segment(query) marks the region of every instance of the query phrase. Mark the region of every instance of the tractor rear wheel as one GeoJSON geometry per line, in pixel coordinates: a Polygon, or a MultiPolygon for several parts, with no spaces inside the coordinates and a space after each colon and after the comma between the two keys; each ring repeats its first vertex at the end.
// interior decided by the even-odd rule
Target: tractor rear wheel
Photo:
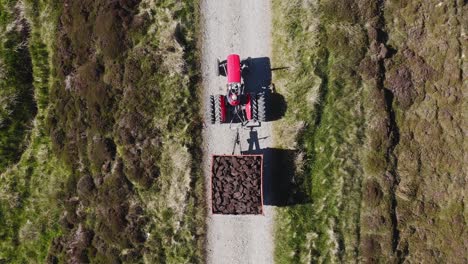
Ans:
{"type": "Polygon", "coordinates": [[[253,120],[258,121],[258,104],[257,95],[254,93],[252,93],[251,96],[251,104],[252,118],[253,120]]]}
{"type": "Polygon", "coordinates": [[[257,120],[261,122],[266,122],[267,120],[267,98],[265,93],[259,93],[261,94],[257,94],[257,120]]]}

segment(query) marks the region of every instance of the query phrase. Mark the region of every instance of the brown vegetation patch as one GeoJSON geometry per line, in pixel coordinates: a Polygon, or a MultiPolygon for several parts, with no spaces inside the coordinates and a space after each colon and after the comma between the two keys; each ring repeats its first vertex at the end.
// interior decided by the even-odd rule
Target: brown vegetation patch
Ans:
{"type": "Polygon", "coordinates": [[[84,200],[91,199],[92,199],[95,194],[96,188],[95,190],[95,185],[93,179],[90,175],[83,175],[79,180],[77,186],[77,192],[80,198],[84,200]]]}
{"type": "Polygon", "coordinates": [[[380,186],[378,182],[374,181],[368,181],[365,185],[365,193],[366,197],[365,201],[369,204],[374,205],[379,205],[383,197],[383,193],[380,186]]]}
{"type": "Polygon", "coordinates": [[[84,172],[82,177],[77,177],[75,186],[70,185],[68,192],[79,194],[73,206],[68,206],[62,222],[72,235],[65,236],[56,244],[54,252],[65,250],[74,254],[72,258],[79,262],[87,262],[93,259],[106,262],[119,259],[120,248],[133,248],[131,256],[141,256],[141,244],[147,239],[143,232],[146,222],[139,217],[142,213],[141,206],[138,214],[130,210],[129,200],[133,195],[133,188],[127,177],[149,187],[157,170],[153,164],[149,165],[141,151],[147,144],[135,149],[135,144],[148,135],[135,134],[136,127],[145,127],[142,119],[121,119],[120,126],[115,126],[117,106],[116,101],[121,95],[123,83],[124,67],[122,67],[126,52],[130,44],[126,30],[131,23],[139,1],[66,1],[63,6],[58,35],[57,51],[54,58],[57,66],[57,76],[65,82],[56,85],[51,94],[54,105],[49,123],[55,148],[63,155],[71,166],[84,172]],[[93,230],[94,238],[86,239],[86,243],[75,243],[82,227],[93,230]],[[123,151],[124,158],[134,157],[124,161],[117,157],[117,144],[113,141],[116,136],[125,140],[123,151]],[[92,209],[86,213],[82,210],[85,206],[92,209]]]}
{"type": "Polygon", "coordinates": [[[412,103],[415,95],[413,84],[411,78],[411,72],[407,67],[403,66],[397,69],[389,74],[387,77],[387,81],[389,85],[389,89],[391,90],[400,106],[405,109],[409,107],[412,103]]]}
{"type": "Polygon", "coordinates": [[[361,247],[360,249],[363,256],[366,256],[366,263],[373,263],[378,262],[379,258],[382,254],[382,250],[380,242],[379,244],[380,237],[376,235],[367,235],[362,238],[361,247]]]}
{"type": "Polygon", "coordinates": [[[93,238],[93,232],[87,229],[81,224],[79,224],[78,228],[72,233],[65,248],[65,250],[69,263],[85,263],[89,262],[89,260],[86,252],[89,245],[90,245],[93,238]]]}

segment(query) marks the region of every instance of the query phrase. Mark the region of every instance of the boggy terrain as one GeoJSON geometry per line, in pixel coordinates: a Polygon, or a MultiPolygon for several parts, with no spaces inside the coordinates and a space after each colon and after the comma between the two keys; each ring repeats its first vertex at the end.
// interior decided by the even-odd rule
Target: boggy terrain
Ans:
{"type": "Polygon", "coordinates": [[[278,147],[292,147],[297,149],[295,183],[310,196],[294,206],[280,208],[277,220],[276,260],[281,263],[307,263],[319,261],[352,261],[396,263],[408,262],[423,262],[466,263],[468,256],[466,205],[466,168],[464,159],[466,126],[463,115],[463,90],[466,80],[467,17],[462,15],[468,11],[466,1],[401,1],[397,0],[377,1],[358,0],[336,1],[274,1],[274,61],[290,67],[288,71],[275,73],[276,87],[287,96],[288,111],[284,120],[276,127],[278,147]]]}
{"type": "MultiPolygon", "coordinates": [[[[32,71],[35,95],[39,110],[31,137],[31,142],[17,165],[2,175],[1,209],[2,235],[0,262],[36,262],[105,263],[131,262],[168,263],[200,262],[202,258],[204,223],[203,181],[199,167],[199,144],[201,121],[198,115],[198,63],[196,50],[197,2],[187,2],[130,0],[101,1],[34,1],[18,2],[18,6],[25,11],[32,32],[25,45],[32,57],[32,71]]],[[[3,12],[13,5],[5,3],[3,12]]]]}

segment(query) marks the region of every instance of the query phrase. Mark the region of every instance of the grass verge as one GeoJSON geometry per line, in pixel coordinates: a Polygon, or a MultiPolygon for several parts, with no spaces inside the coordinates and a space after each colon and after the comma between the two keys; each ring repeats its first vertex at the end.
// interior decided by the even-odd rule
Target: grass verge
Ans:
{"type": "Polygon", "coordinates": [[[79,202],[68,208],[65,226],[68,232],[54,247],[53,255],[57,258],[78,258],[95,262],[124,261],[128,262],[143,261],[151,263],[174,263],[201,262],[204,225],[204,211],[201,200],[203,189],[197,158],[200,131],[198,113],[198,104],[188,99],[197,97],[198,81],[196,45],[197,5],[191,2],[173,2],[133,1],[111,4],[104,1],[78,2],[66,7],[61,18],[63,24],[55,64],[60,66],[57,72],[60,82],[53,88],[54,112],[49,121],[53,141],[58,153],[77,171],[70,182],[69,199],[78,196],[79,202]],[[68,255],[61,249],[73,243],[78,233],[85,238],[76,248],[81,254],[68,255]]]}
{"type": "Polygon", "coordinates": [[[275,129],[277,134],[291,134],[288,139],[276,143],[280,146],[296,146],[300,153],[298,163],[300,164],[296,178],[301,178],[308,190],[310,203],[278,209],[276,233],[277,237],[276,261],[280,263],[305,263],[317,261],[349,261],[356,257],[356,235],[359,231],[360,190],[362,169],[359,162],[360,156],[360,147],[363,143],[363,111],[360,97],[363,90],[360,78],[353,73],[354,67],[364,56],[366,39],[365,32],[354,20],[354,10],[338,5],[335,11],[327,1],[308,4],[298,1],[287,5],[274,1],[274,28],[282,28],[274,33],[274,62],[291,66],[290,72],[275,74],[276,87],[287,95],[288,111],[284,119],[275,129]],[[280,127],[289,127],[296,130],[286,132],[280,127]],[[348,50],[349,45],[355,47],[352,51],[348,50]],[[341,7],[343,14],[336,13],[341,7]],[[289,52],[283,52],[288,47],[289,52]]]}

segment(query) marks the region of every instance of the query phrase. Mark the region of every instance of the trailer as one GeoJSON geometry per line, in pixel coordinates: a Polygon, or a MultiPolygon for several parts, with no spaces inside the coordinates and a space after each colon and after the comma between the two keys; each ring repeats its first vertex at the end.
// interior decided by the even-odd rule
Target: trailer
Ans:
{"type": "Polygon", "coordinates": [[[232,215],[244,215],[248,214],[255,215],[263,215],[263,155],[212,155],[211,180],[211,205],[213,214],[232,215]]]}

